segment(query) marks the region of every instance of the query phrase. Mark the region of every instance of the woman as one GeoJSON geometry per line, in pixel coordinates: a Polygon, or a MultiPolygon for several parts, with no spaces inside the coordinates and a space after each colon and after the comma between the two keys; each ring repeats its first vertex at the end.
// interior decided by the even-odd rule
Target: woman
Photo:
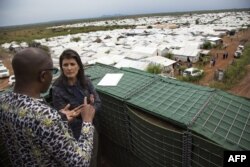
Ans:
{"type": "MultiPolygon", "coordinates": [[[[52,89],[52,96],[53,106],[58,110],[66,108],[72,110],[79,106],[80,107],[83,103],[85,97],[89,98],[88,103],[90,103],[93,110],[98,111],[101,106],[101,102],[99,96],[89,78],[85,76],[82,62],[79,55],[76,51],[70,49],[66,49],[60,56],[59,61],[60,67],[62,72],[58,79],[54,83],[52,89]]],[[[81,113],[75,114],[75,112],[69,113],[63,112],[64,116],[69,122],[69,126],[73,133],[73,135],[76,140],[80,137],[82,124],[81,113]]],[[[91,167],[96,167],[98,162],[97,163],[98,145],[98,134],[95,129],[94,136],[93,151],[90,164],[91,167]]]]}
{"type": "MultiPolygon", "coordinates": [[[[54,82],[53,86],[52,95],[53,101],[53,105],[58,111],[66,107],[64,106],[70,105],[69,108],[71,110],[78,106],[83,104],[84,97],[88,98],[89,103],[91,103],[96,111],[100,109],[101,102],[99,96],[89,78],[85,76],[82,62],[79,55],[76,51],[70,49],[66,49],[60,56],[59,61],[60,67],[62,72],[58,79],[54,82]]],[[[69,123],[69,125],[72,130],[74,137],[78,140],[81,130],[82,120],[80,116],[76,116],[76,118],[72,119],[69,123]]]]}

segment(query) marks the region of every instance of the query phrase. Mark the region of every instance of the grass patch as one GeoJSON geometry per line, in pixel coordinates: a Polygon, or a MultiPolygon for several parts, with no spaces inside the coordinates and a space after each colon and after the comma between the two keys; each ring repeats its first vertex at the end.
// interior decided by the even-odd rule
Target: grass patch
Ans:
{"type": "Polygon", "coordinates": [[[96,31],[104,31],[117,29],[128,28],[133,28],[136,26],[124,25],[115,25],[111,26],[89,26],[73,28],[62,28],[52,29],[48,29],[45,27],[36,27],[24,28],[10,29],[2,30],[0,33],[0,44],[7,43],[9,43],[13,41],[20,42],[25,42],[29,43],[34,40],[36,39],[40,39],[45,38],[48,40],[48,38],[53,37],[66,35],[70,34],[85,33],[96,31]]]}
{"type": "Polygon", "coordinates": [[[185,76],[187,77],[182,76],[178,76],[177,79],[183,81],[187,82],[196,83],[198,84],[199,82],[204,76],[205,75],[203,71],[202,75],[198,76],[185,76]]]}
{"type": "Polygon", "coordinates": [[[162,71],[162,66],[158,64],[150,63],[147,67],[146,71],[153,74],[160,74],[162,71]]]}

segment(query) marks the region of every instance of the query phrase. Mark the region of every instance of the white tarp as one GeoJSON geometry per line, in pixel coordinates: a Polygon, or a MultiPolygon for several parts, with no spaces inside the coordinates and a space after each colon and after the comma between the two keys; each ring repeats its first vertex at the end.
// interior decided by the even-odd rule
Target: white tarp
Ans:
{"type": "Polygon", "coordinates": [[[149,63],[148,62],[144,62],[133,60],[126,59],[122,59],[122,60],[118,62],[118,63],[114,66],[118,68],[125,67],[129,67],[141,70],[146,70],[147,67],[149,63]]]}
{"type": "Polygon", "coordinates": [[[152,56],[156,56],[157,54],[157,48],[155,47],[149,47],[137,46],[133,48],[132,51],[134,53],[136,53],[144,55],[147,57],[152,56]]]}
{"type": "Polygon", "coordinates": [[[125,56],[119,55],[112,55],[108,54],[104,56],[99,56],[95,59],[88,61],[88,64],[102,63],[103,64],[109,65],[113,65],[123,59],[125,56]]]}
{"type": "Polygon", "coordinates": [[[154,57],[149,57],[142,60],[143,61],[149,62],[152,63],[159,64],[165,67],[172,66],[175,62],[176,64],[176,61],[160,56],[152,56],[154,57]]]}

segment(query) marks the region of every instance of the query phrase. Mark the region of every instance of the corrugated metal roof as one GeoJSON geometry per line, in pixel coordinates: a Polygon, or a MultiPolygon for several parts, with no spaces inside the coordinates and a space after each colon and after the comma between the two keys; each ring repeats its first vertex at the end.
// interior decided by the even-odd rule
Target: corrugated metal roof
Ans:
{"type": "Polygon", "coordinates": [[[121,100],[127,104],[133,106],[158,117],[190,130],[211,140],[212,141],[221,145],[226,149],[235,150],[250,150],[250,100],[223,92],[219,90],[199,86],[150,74],[145,72],[134,69],[122,68],[124,69],[116,69],[116,68],[98,64],[86,70],[86,73],[90,75],[95,85],[99,82],[106,73],[124,73],[124,76],[116,87],[108,87],[96,86],[97,90],[121,100]]]}

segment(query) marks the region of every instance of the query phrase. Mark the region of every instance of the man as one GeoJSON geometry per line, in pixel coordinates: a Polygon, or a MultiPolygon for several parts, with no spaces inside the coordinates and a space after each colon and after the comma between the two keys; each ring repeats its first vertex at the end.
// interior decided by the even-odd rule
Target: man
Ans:
{"type": "Polygon", "coordinates": [[[0,132],[2,136],[9,153],[11,161],[13,166],[89,166],[93,144],[93,135],[94,129],[92,122],[95,113],[92,107],[87,104],[87,99],[84,100],[84,104],[70,111],[68,110],[69,106],[66,106],[61,112],[65,114],[69,121],[73,119],[75,112],[76,116],[80,113],[83,120],[81,135],[77,142],[69,133],[67,122],[63,122],[60,116],[56,110],[48,106],[40,97],[40,93],[43,93],[47,91],[50,85],[52,78],[53,65],[51,57],[43,50],[36,48],[27,48],[17,53],[12,60],[12,65],[14,72],[16,81],[14,91],[3,95],[0,98],[0,132]]]}

